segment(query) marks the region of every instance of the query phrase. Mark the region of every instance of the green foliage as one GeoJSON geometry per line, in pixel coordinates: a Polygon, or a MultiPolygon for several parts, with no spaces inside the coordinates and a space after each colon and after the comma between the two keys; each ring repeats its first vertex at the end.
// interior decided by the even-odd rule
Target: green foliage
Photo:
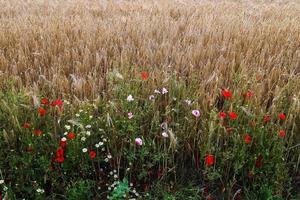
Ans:
{"type": "Polygon", "coordinates": [[[112,192],[109,198],[111,200],[118,200],[124,198],[129,191],[130,189],[129,190],[128,180],[124,178],[122,182],[120,182],[112,192]]]}
{"type": "Polygon", "coordinates": [[[92,199],[92,187],[93,183],[89,181],[79,180],[75,182],[67,187],[66,195],[66,199],[70,200],[85,199],[92,199]]]}
{"type": "MultiPolygon", "coordinates": [[[[282,108],[288,119],[282,120],[278,118],[278,113],[259,109],[254,97],[249,97],[235,95],[229,99],[219,96],[221,104],[206,108],[196,93],[196,84],[188,88],[183,80],[172,78],[156,87],[147,85],[147,81],[129,78],[132,72],[127,72],[122,80],[110,76],[111,92],[93,103],[83,102],[79,105],[70,104],[64,99],[64,106],[43,104],[40,101],[43,96],[33,96],[34,101],[22,91],[4,90],[0,93],[1,100],[0,105],[0,149],[0,167],[5,186],[9,186],[9,190],[16,198],[43,199],[47,198],[70,199],[81,199],[104,198],[108,196],[112,199],[132,198],[173,199],[203,199],[209,196],[217,198],[232,198],[238,195],[246,199],[279,199],[297,193],[297,171],[299,171],[299,147],[297,141],[299,141],[297,118],[289,115],[290,111],[288,105],[282,108]],[[212,155],[215,161],[209,164],[206,160],[207,155],[212,155]],[[48,112],[42,117],[37,110],[41,107],[48,112]],[[192,114],[192,110],[200,110],[201,114],[198,118],[192,114]],[[143,145],[135,144],[135,138],[142,138],[143,145]],[[59,150],[63,150],[63,160],[58,160],[59,150]],[[231,112],[236,112],[237,118],[233,119],[229,116],[231,112]],[[131,94],[135,100],[129,102],[126,98],[131,94]],[[284,130],[286,134],[283,138],[279,134],[279,130],[284,130]],[[263,117],[270,114],[270,120],[266,122],[263,117]],[[220,117],[220,112],[226,112],[226,117],[220,117]],[[162,95],[162,87],[169,91],[162,95]],[[69,138],[69,133],[74,133],[75,138],[69,138]],[[247,142],[244,136],[248,136],[252,139],[247,142]],[[134,115],[131,119],[127,116],[130,112],[134,115]],[[41,134],[35,134],[36,129],[41,130],[41,134]],[[191,186],[184,185],[191,182],[196,183],[191,186]],[[30,123],[29,127],[24,127],[24,123],[30,123]],[[66,144],[62,146],[64,139],[66,144]],[[161,189],[156,185],[162,185],[161,189]]],[[[235,94],[245,92],[243,87],[240,92],[235,90],[235,94]]],[[[50,103],[56,99],[49,99],[50,103]]]]}

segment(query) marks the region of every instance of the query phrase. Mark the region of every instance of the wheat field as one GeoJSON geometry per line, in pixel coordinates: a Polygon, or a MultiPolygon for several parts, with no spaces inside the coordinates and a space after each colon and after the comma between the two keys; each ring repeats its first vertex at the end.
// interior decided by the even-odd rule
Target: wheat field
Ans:
{"type": "Polygon", "coordinates": [[[0,2],[0,58],[1,82],[12,81],[15,86],[28,88],[34,91],[47,91],[55,94],[64,92],[75,96],[81,99],[94,99],[107,87],[105,74],[111,69],[125,66],[146,67],[155,74],[154,82],[163,81],[171,71],[182,77],[186,77],[188,83],[190,75],[198,77],[200,96],[210,95],[208,99],[215,99],[215,94],[211,92],[218,88],[230,86],[234,88],[243,85],[252,84],[254,79],[260,79],[259,83],[252,86],[263,104],[271,102],[286,90],[291,95],[299,98],[300,86],[300,30],[300,3],[296,1],[151,1],[97,1],[93,0],[85,1],[49,1],[33,0],[29,1],[4,0],[0,2]],[[233,81],[238,74],[239,84],[233,81]]]}
{"type": "MultiPolygon", "coordinates": [[[[299,133],[300,127],[300,0],[93,0],[0,0],[0,146],[2,150],[0,154],[0,200],[5,191],[4,200],[10,195],[16,198],[42,199],[42,195],[50,199],[80,199],[79,193],[84,197],[90,192],[90,199],[121,199],[108,196],[114,194],[108,183],[115,187],[115,181],[124,177],[122,185],[133,185],[124,179],[134,182],[136,189],[146,195],[147,191],[154,191],[150,199],[176,199],[163,196],[170,192],[177,192],[176,184],[189,188],[186,183],[195,182],[191,187],[195,197],[210,199],[264,199],[263,195],[276,198],[276,194],[288,198],[299,195],[300,173],[299,133]],[[102,167],[103,160],[111,171],[102,167]],[[164,184],[165,190],[159,191],[164,184]]],[[[188,194],[176,198],[187,198],[188,194]]]]}

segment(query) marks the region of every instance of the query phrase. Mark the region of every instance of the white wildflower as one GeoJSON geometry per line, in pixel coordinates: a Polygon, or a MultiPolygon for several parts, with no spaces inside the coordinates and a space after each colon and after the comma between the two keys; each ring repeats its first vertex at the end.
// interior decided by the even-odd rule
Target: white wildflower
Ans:
{"type": "Polygon", "coordinates": [[[86,125],[87,130],[88,129],[91,128],[91,125],[86,125]]]}
{"type": "Polygon", "coordinates": [[[128,103],[129,102],[134,101],[134,99],[132,95],[129,95],[127,98],[128,103]]]}
{"type": "Polygon", "coordinates": [[[162,88],[162,94],[164,94],[168,93],[168,90],[166,88],[162,88]]]}

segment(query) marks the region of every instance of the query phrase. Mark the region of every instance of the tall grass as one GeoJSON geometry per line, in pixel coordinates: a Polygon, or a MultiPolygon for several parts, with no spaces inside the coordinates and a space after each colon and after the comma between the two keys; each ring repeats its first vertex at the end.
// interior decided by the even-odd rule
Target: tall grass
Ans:
{"type": "Polygon", "coordinates": [[[191,76],[197,77],[199,96],[204,97],[204,103],[208,105],[215,99],[216,94],[212,92],[218,88],[230,86],[234,89],[241,86],[251,85],[255,90],[261,104],[269,105],[281,95],[283,90],[299,97],[300,50],[298,44],[300,40],[300,14],[300,4],[296,1],[151,1],[53,1],[12,1],[0,1],[0,45],[1,49],[0,58],[1,80],[13,79],[17,81],[17,85],[44,91],[59,93],[66,92],[73,94],[82,99],[87,98],[92,99],[97,97],[102,91],[107,90],[105,75],[109,68],[130,65],[140,68],[146,67],[155,73],[155,80],[159,82],[165,80],[168,76],[167,72],[173,72],[182,77],[186,77],[187,84],[191,82],[191,76]],[[259,84],[253,85],[252,80],[256,78],[261,79],[259,84]]]}

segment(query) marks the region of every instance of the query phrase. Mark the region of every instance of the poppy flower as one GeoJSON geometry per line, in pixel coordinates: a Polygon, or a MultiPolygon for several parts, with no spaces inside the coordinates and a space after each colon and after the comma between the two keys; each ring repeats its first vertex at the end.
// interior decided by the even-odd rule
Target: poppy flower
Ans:
{"type": "Polygon", "coordinates": [[[263,118],[263,122],[266,123],[270,121],[271,119],[270,115],[265,115],[263,118]]]}
{"type": "Polygon", "coordinates": [[[257,168],[261,168],[262,167],[262,163],[263,157],[262,155],[259,155],[255,162],[256,169],[257,168]]]}
{"type": "Polygon", "coordinates": [[[234,112],[230,112],[229,115],[232,120],[235,120],[236,119],[238,115],[234,112]]]}
{"type": "Polygon", "coordinates": [[[34,135],[39,136],[43,135],[42,134],[42,131],[40,129],[36,129],[35,131],[34,129],[34,135]]]}
{"type": "Polygon", "coordinates": [[[42,98],[41,100],[41,104],[46,105],[50,104],[49,103],[48,99],[46,98],[42,98]]]}
{"type": "Polygon", "coordinates": [[[247,135],[244,136],[244,140],[246,144],[250,144],[252,140],[252,137],[251,136],[247,134],[247,135]]]}
{"type": "Polygon", "coordinates": [[[22,127],[25,129],[26,129],[30,128],[30,124],[27,122],[25,122],[22,127]]]}
{"type": "Polygon", "coordinates": [[[58,106],[62,106],[63,105],[63,101],[60,99],[56,99],[58,100],[54,100],[51,104],[52,107],[58,106]]]}
{"type": "Polygon", "coordinates": [[[248,90],[245,94],[246,95],[244,96],[249,98],[254,96],[254,93],[252,91],[248,90]]]}
{"type": "Polygon", "coordinates": [[[97,155],[95,151],[90,151],[89,156],[91,159],[94,159],[96,156],[97,155]]]}
{"type": "Polygon", "coordinates": [[[58,157],[62,157],[64,155],[64,151],[63,148],[58,148],[56,152],[56,156],[58,157]]]}
{"type": "Polygon", "coordinates": [[[205,163],[207,166],[211,166],[215,163],[215,159],[214,155],[208,154],[205,159],[205,163]]]}
{"type": "Polygon", "coordinates": [[[279,119],[284,120],[286,119],[286,115],[284,113],[280,113],[279,115],[279,119]]]}
{"type": "Polygon", "coordinates": [[[232,97],[232,93],[227,89],[223,89],[222,93],[223,97],[227,98],[231,98],[232,97]]]}
{"type": "Polygon", "coordinates": [[[256,78],[257,81],[261,81],[263,78],[264,77],[260,74],[258,74],[257,73],[256,78]]]}
{"type": "Polygon", "coordinates": [[[67,135],[67,138],[71,140],[75,138],[75,134],[73,132],[69,132],[67,135]]]}
{"type": "Polygon", "coordinates": [[[142,70],[141,75],[142,80],[146,81],[148,79],[149,75],[149,73],[145,71],[143,71],[142,70]]]}
{"type": "Polygon", "coordinates": [[[225,112],[221,112],[220,111],[219,116],[221,119],[225,119],[227,115],[226,114],[225,112]]]}
{"type": "Polygon", "coordinates": [[[45,116],[47,112],[44,108],[40,107],[38,108],[38,112],[41,117],[45,116]]]}
{"type": "Polygon", "coordinates": [[[63,148],[65,147],[67,142],[66,143],[66,139],[64,136],[60,141],[59,146],[63,148]]]}
{"type": "Polygon", "coordinates": [[[193,110],[192,113],[196,118],[200,117],[200,111],[198,110],[193,110]]]}
{"type": "Polygon", "coordinates": [[[63,163],[64,161],[64,157],[62,156],[60,157],[58,157],[54,160],[59,163],[63,163]]]}
{"type": "Polygon", "coordinates": [[[279,136],[282,138],[285,137],[286,134],[284,130],[280,130],[279,132],[279,136]]]}

